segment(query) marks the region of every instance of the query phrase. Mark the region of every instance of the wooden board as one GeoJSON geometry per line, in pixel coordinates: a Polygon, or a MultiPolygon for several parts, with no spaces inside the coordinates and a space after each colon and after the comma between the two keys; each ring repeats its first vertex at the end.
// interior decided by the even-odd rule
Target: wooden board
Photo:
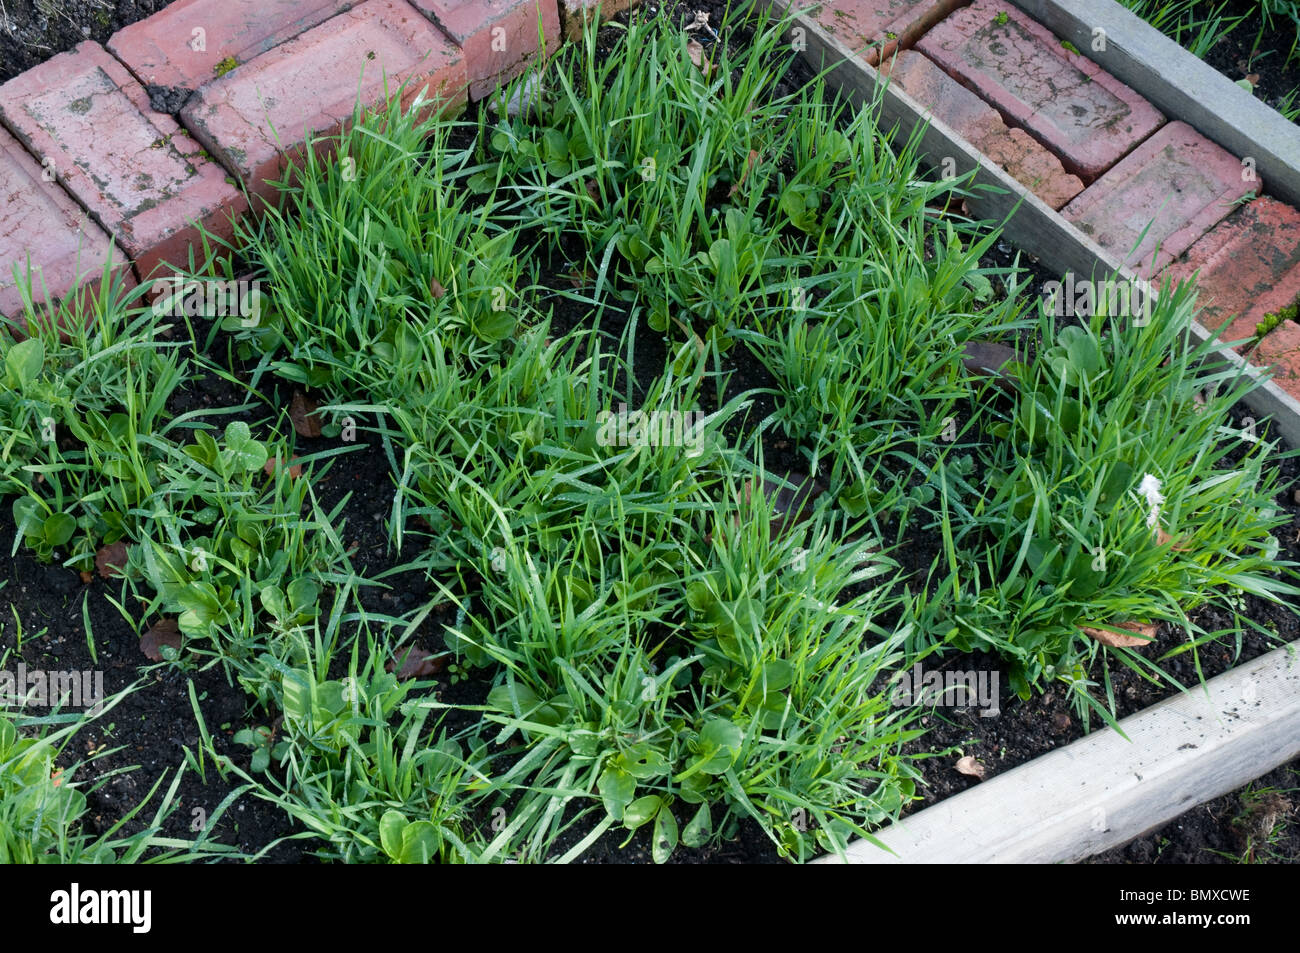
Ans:
{"type": "MultiPolygon", "coordinates": [[[[1283,647],[1120,722],[1130,741],[1106,728],[947,799],[876,834],[897,856],[860,840],[849,847],[846,862],[864,864],[935,863],[1070,863],[1109,849],[1160,826],[1194,806],[1231,791],[1300,754],[1300,658],[1294,648],[1283,647]]],[[[840,858],[827,855],[814,863],[841,863],[840,858]]]]}

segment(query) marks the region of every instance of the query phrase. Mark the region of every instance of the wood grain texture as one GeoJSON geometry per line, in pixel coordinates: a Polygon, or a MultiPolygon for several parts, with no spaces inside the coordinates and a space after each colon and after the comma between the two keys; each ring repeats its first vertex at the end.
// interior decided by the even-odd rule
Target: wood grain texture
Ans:
{"type": "MultiPolygon", "coordinates": [[[[1106,728],[973,787],[876,834],[897,856],[861,841],[849,846],[847,862],[866,864],[931,863],[1070,863],[1119,845],[1161,825],[1194,806],[1231,791],[1300,754],[1300,659],[1293,648],[1281,648],[1119,722],[1129,740],[1106,728]]],[[[840,863],[839,858],[826,857],[816,863],[840,863]]]]}

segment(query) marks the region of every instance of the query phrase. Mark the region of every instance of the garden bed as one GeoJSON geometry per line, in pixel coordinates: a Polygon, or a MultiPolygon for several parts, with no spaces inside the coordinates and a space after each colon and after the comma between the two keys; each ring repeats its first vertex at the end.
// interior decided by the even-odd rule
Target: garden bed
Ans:
{"type": "MultiPolygon", "coordinates": [[[[198,412],[223,442],[209,446],[182,427],[169,437],[202,467],[180,479],[166,447],[147,480],[170,474],[171,523],[143,504],[130,518],[127,582],[96,572],[103,509],[49,553],[72,568],[41,566],[26,549],[11,560],[26,664],[132,673],[144,629],[183,615],[181,651],[64,754],[126,744],[94,768],[147,764],[92,793],[85,830],[103,832],[160,768],[191,763],[162,832],[182,841],[237,788],[254,785],[205,835],[251,854],[309,823],[347,860],[405,857],[724,861],[808,857],[852,832],[953,791],[952,761],[974,749],[993,773],[1176,691],[1146,660],[1186,686],[1296,637],[1295,613],[1267,599],[1271,568],[1299,553],[1294,459],[1238,437],[1245,383],[1188,362],[1168,337],[1156,346],[1109,316],[1053,323],[994,235],[960,218],[952,185],[911,183],[915,149],[867,155],[874,131],[811,100],[792,107],[821,137],[817,150],[789,123],[774,144],[748,113],[808,82],[799,65],[750,102],[746,30],[714,13],[707,28],[734,44],[736,90],[707,85],[722,44],[669,31],[636,33],[636,64],[657,56],[678,107],[695,108],[695,144],[718,132],[712,102],[731,108],[750,143],[684,159],[617,153],[636,178],[590,173],[572,187],[591,129],[556,109],[560,138],[483,109],[424,155],[408,129],[395,147],[361,129],[343,141],[359,180],[334,161],[309,168],[307,213],[267,218],[219,269],[265,282],[266,324],[182,316],[169,338],[215,365],[173,392],[157,422],[198,412]],[[926,666],[997,673],[1000,718],[892,706],[891,678],[926,658],[926,666]],[[696,409],[714,420],[700,458],[679,446],[613,450],[594,439],[597,413],[620,405],[696,409]],[[1102,445],[1084,453],[1051,435],[1071,388],[1097,387],[1128,426],[1154,428],[1133,460],[1102,445]],[[684,229],[682,260],[634,226],[655,204],[623,207],[638,185],[685,171],[681,185],[701,203],[657,224],[684,229]],[[372,246],[348,249],[333,273],[311,253],[311,237],[349,242],[311,209],[429,216],[391,222],[372,246]],[[208,556],[235,564],[246,556],[193,526],[216,520],[262,559],[244,605],[224,603],[208,556]],[[1094,479],[1105,498],[1040,531],[1057,546],[1034,547],[1039,479],[1075,507],[1074,483],[1094,479]],[[1177,527],[1160,543],[1133,488],[1159,461],[1177,527]],[[1108,650],[1077,628],[1163,618],[1151,647],[1108,650]],[[763,240],[776,265],[761,285],[728,287],[727,258],[763,240]],[[962,345],[999,340],[1024,361],[1007,376],[988,374],[987,357],[961,361],[962,345]],[[1107,579],[1092,549],[1068,543],[1084,518],[1120,541],[1107,579]],[[873,219],[840,205],[855,231],[830,231],[821,211],[839,188],[875,205],[873,219]],[[808,235],[895,277],[884,283],[839,274],[808,235]],[[1230,511],[1173,464],[1185,452],[1202,480],[1223,474],[1244,503],[1230,511]],[[580,335],[596,326],[627,361],[602,380],[580,335]],[[410,682],[384,679],[385,660],[410,647],[434,656],[410,682]],[[545,821],[554,788],[593,812],[565,832],[545,821]],[[428,237],[464,225],[480,274],[428,237]],[[841,681],[820,682],[791,662],[824,652],[841,681]],[[407,207],[406,180],[443,174],[449,183],[407,207]],[[519,221],[515,260],[481,224],[519,221]],[[762,620],[757,656],[736,639],[741,619],[762,620]],[[496,288],[526,287],[518,312],[493,307],[496,288]],[[330,787],[340,760],[365,779],[356,791],[330,787]],[[608,620],[593,608],[611,573],[620,585],[608,620]],[[631,810],[646,815],[628,850],[618,847],[631,810]],[[1235,607],[1222,589],[1235,581],[1258,592],[1235,607]],[[371,720],[346,720],[358,683],[371,720]],[[1103,384],[1109,361],[1123,362],[1133,380],[1103,384]],[[1037,586],[1057,587],[1050,605],[1026,606],[1037,586]],[[294,455],[308,468],[296,477],[273,465],[294,455]],[[843,389],[843,399],[815,398],[819,382],[843,389]],[[206,466],[238,493],[203,485],[206,466]],[[895,293],[889,320],[868,302],[895,293]],[[510,454],[536,453],[532,479],[510,454]],[[625,210],[615,242],[606,210],[625,210]],[[399,326],[436,318],[414,339],[399,326]],[[814,726],[814,708],[846,721],[814,726]],[[263,707],[244,717],[242,688],[263,707]],[[1057,410],[1035,418],[1034,394],[1057,410]],[[217,605],[189,595],[208,584],[217,605]],[[313,424],[305,399],[327,408],[313,424]],[[318,309],[345,300],[351,314],[318,309]]],[[[618,72],[585,85],[577,57],[575,103],[632,116],[629,100],[592,106],[593,88],[647,96],[618,72]]],[[[322,843],[307,839],[278,844],[264,859],[293,859],[322,843]]],[[[596,44],[603,63],[622,50],[623,33],[607,27],[596,44]]],[[[1189,300],[1176,296],[1160,303],[1167,321],[1189,321],[1189,300]]],[[[92,444],[68,424],[60,450],[74,456],[92,444]]],[[[31,548],[43,545],[28,511],[18,509],[31,548]]],[[[664,9],[680,26],[697,7],[664,9]]]]}

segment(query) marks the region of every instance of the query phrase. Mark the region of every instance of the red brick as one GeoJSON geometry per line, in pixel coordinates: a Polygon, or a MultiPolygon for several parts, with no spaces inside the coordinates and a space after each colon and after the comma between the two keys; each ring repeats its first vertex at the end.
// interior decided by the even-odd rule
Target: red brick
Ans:
{"type": "Polygon", "coordinates": [[[1244,181],[1240,161],[1181,121],[1168,124],[1071,202],[1061,214],[1143,277],[1152,277],[1232,211],[1233,202],[1262,185],[1259,181],[1244,181]]]}
{"type": "Polygon", "coordinates": [[[64,187],[109,231],[143,276],[149,276],[162,261],[186,265],[191,243],[198,244],[197,222],[224,239],[231,237],[230,218],[246,209],[246,200],[218,164],[201,158],[199,145],[183,134],[170,116],[149,111],[148,98],[140,84],[97,43],[84,42],[73,51],[55,57],[0,86],[0,118],[34,155],[53,162],[64,187]]]}
{"type": "Polygon", "coordinates": [[[428,16],[461,47],[466,59],[470,99],[479,100],[493,92],[497,86],[517,76],[539,53],[539,20],[542,27],[546,54],[558,48],[560,29],[556,0],[410,0],[414,5],[428,16]]]}
{"type": "Polygon", "coordinates": [[[883,57],[891,56],[898,47],[907,48],[913,45],[920,36],[959,6],[965,0],[829,0],[805,11],[826,31],[873,66],[883,57]]]}
{"type": "Polygon", "coordinates": [[[217,64],[231,57],[239,65],[356,5],[358,0],[177,0],[148,18],[125,27],[110,38],[106,46],[145,83],[193,89],[215,79],[217,64]]]}
{"type": "Polygon", "coordinates": [[[1084,184],[1077,176],[1067,173],[1058,158],[1021,129],[1009,128],[1002,135],[987,137],[978,143],[980,150],[1015,179],[1029,188],[1051,208],[1059,210],[1084,190],[1084,184]]]}
{"type": "MultiPolygon", "coordinates": [[[[460,51],[405,0],[369,0],[357,7],[246,63],[200,90],[183,108],[180,119],[202,144],[243,180],[251,193],[274,202],[277,192],[267,181],[280,179],[289,161],[302,155],[303,144],[310,135],[330,137],[348,125],[359,95],[364,108],[379,105],[406,80],[401,103],[407,108],[422,92],[427,100],[438,98],[453,104],[465,101],[466,65],[460,51]]],[[[324,154],[332,145],[319,142],[317,149],[324,154]]]]}
{"type": "Polygon", "coordinates": [[[1261,197],[1234,212],[1195,243],[1163,272],[1174,281],[1183,281],[1199,270],[1198,321],[1212,331],[1227,326],[1220,338],[1226,342],[1252,337],[1258,324],[1268,314],[1275,314],[1300,299],[1300,211],[1269,197],[1261,197]]]}
{"type": "Polygon", "coordinates": [[[977,0],[970,6],[959,10],[918,41],[917,48],[1000,110],[1009,122],[1022,127],[1061,158],[1068,170],[1089,181],[1105,171],[1163,124],[1165,118],[1147,101],[1085,57],[1068,51],[1054,35],[1011,5],[995,0],[977,0]]]}
{"type": "MultiPolygon", "coordinates": [[[[78,285],[90,289],[97,287],[111,251],[110,235],[93,222],[55,181],[45,181],[42,168],[12,136],[0,128],[0,315],[16,318],[24,311],[22,297],[14,278],[14,267],[25,278],[30,255],[33,299],[42,304],[47,290],[55,300],[64,297],[78,285]]],[[[123,256],[114,256],[130,286],[135,280],[123,256]]]]}
{"type": "Polygon", "coordinates": [[[632,0],[559,0],[558,6],[566,37],[572,41],[576,41],[582,37],[585,23],[592,19],[603,22],[630,8],[632,0]]]}
{"type": "Polygon", "coordinates": [[[1249,356],[1252,363],[1260,367],[1272,367],[1274,371],[1273,380],[1294,397],[1300,398],[1300,324],[1288,321],[1268,333],[1249,356]]]}
{"type": "Polygon", "coordinates": [[[919,53],[903,50],[880,64],[881,74],[892,77],[911,96],[938,118],[1055,209],[1059,209],[1083,189],[1083,183],[1075,176],[1066,173],[1058,159],[1021,130],[1007,128],[996,110],[954,80],[919,53]]]}

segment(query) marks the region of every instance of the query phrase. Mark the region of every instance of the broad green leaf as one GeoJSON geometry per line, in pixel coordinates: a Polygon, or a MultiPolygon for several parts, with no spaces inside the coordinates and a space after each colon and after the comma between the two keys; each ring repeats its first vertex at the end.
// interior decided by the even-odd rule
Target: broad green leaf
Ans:
{"type": "Polygon", "coordinates": [[[19,389],[25,388],[39,377],[44,364],[45,350],[42,340],[30,338],[14,345],[5,356],[5,362],[8,379],[13,387],[19,389]]]}
{"type": "Polygon", "coordinates": [[[420,820],[409,824],[402,833],[402,843],[399,862],[403,864],[427,864],[437,858],[442,840],[438,827],[430,821],[420,820]]]}
{"type": "Polygon", "coordinates": [[[635,796],[636,779],[625,772],[611,765],[606,767],[597,782],[597,788],[609,816],[616,821],[622,821],[624,812],[635,796]]]}
{"type": "Polygon", "coordinates": [[[662,798],[657,795],[646,795],[631,802],[624,810],[623,823],[630,830],[634,830],[652,820],[659,811],[662,805],[662,798]]]}
{"type": "Polygon", "coordinates": [[[653,833],[652,848],[652,857],[656,864],[665,864],[678,844],[678,825],[669,807],[665,805],[656,816],[653,833]]]}
{"type": "Polygon", "coordinates": [[[702,803],[693,818],[682,831],[682,843],[689,847],[697,848],[703,846],[708,840],[712,831],[711,806],[707,803],[702,803]]]}
{"type": "Polygon", "coordinates": [[[379,829],[381,846],[386,854],[391,858],[395,860],[400,857],[402,846],[402,835],[407,825],[407,820],[399,811],[389,809],[380,819],[379,829]]]}

